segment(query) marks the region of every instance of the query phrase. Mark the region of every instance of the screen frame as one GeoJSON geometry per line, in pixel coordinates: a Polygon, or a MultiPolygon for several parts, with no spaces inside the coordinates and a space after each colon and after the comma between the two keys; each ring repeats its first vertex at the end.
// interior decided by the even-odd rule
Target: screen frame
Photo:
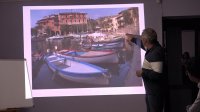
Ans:
{"type": "MultiPolygon", "coordinates": [[[[144,16],[144,7],[143,3],[134,3],[132,4],[115,4],[95,5],[68,5],[48,6],[23,6],[23,21],[24,49],[24,57],[27,61],[28,71],[31,83],[31,89],[32,87],[32,74],[31,69],[32,71],[31,48],[31,32],[30,11],[34,9],[34,10],[47,9],[82,9],[89,8],[87,9],[98,8],[115,8],[134,7],[138,7],[139,15],[139,28],[140,34],[145,27],[144,16]]],[[[145,94],[144,83],[142,86],[126,87],[108,87],[88,88],[80,88],[60,89],[32,89],[32,96],[35,97],[50,97],[69,96],[84,96],[103,95],[119,95],[138,94],[145,94]]],[[[141,49],[141,62],[143,62],[144,58],[145,51],[141,49]]]]}

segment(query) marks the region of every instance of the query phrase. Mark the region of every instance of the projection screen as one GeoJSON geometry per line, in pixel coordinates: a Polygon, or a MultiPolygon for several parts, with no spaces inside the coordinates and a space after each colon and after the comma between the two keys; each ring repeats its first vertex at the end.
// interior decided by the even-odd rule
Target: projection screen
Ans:
{"type": "Polygon", "coordinates": [[[23,21],[24,43],[24,58],[27,59],[29,76],[31,80],[32,93],[33,97],[45,97],[68,96],[108,95],[115,95],[138,94],[145,94],[144,86],[142,79],[135,76],[135,71],[141,68],[145,51],[144,52],[136,42],[131,44],[126,41],[126,33],[136,35],[140,35],[145,26],[144,23],[144,9],[143,4],[106,4],[104,5],[77,5],[43,6],[23,6],[23,21]]]}

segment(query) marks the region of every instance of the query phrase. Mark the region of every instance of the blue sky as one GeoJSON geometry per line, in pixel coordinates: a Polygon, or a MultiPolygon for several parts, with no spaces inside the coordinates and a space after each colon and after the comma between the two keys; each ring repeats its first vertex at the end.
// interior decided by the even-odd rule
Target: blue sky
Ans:
{"type": "Polygon", "coordinates": [[[55,9],[51,10],[51,9],[46,10],[48,9],[40,10],[31,10],[31,27],[35,27],[36,26],[36,22],[41,19],[45,16],[47,16],[53,14],[57,14],[65,12],[75,12],[88,13],[86,14],[90,17],[88,18],[96,19],[100,17],[115,15],[116,15],[120,12],[126,9],[129,9],[127,8],[99,8],[97,9],[61,9],[57,10],[55,9]]]}

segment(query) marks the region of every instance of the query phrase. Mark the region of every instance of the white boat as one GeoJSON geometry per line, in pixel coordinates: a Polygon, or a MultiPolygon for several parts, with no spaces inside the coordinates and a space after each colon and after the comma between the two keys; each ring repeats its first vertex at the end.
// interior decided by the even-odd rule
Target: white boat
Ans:
{"type": "MultiPolygon", "coordinates": [[[[95,44],[92,44],[91,47],[92,50],[97,50],[106,49],[110,49],[123,48],[124,47],[124,43],[122,42],[111,42],[109,43],[105,43],[97,44],[99,43],[95,44]]],[[[89,47],[89,46],[88,45],[88,47],[89,47]]]]}
{"type": "Polygon", "coordinates": [[[95,32],[95,33],[88,34],[88,36],[96,38],[99,37],[105,37],[107,35],[99,32],[95,32]]]}
{"type": "Polygon", "coordinates": [[[65,51],[60,51],[59,54],[61,56],[72,59],[79,61],[90,63],[95,63],[93,64],[98,63],[118,63],[119,61],[118,53],[117,51],[109,50],[92,51],[79,51],[63,50],[65,51]]]}
{"type": "Polygon", "coordinates": [[[124,38],[119,36],[111,37],[113,36],[107,36],[103,37],[93,38],[93,42],[94,40],[93,45],[95,43],[96,44],[100,44],[109,43],[120,42],[124,42],[124,38]]]}
{"type": "Polygon", "coordinates": [[[106,48],[122,48],[124,44],[123,42],[113,42],[111,43],[105,43],[104,46],[106,48]]]}
{"type": "Polygon", "coordinates": [[[57,74],[66,79],[69,80],[76,82],[92,84],[101,85],[108,85],[109,83],[110,75],[107,69],[102,68],[88,63],[76,61],[76,60],[69,59],[65,58],[55,55],[51,55],[47,57],[46,56],[46,61],[50,69],[57,74]]]}
{"type": "Polygon", "coordinates": [[[59,39],[63,39],[65,37],[60,35],[56,35],[54,36],[53,36],[46,38],[46,41],[51,40],[59,39]]]}

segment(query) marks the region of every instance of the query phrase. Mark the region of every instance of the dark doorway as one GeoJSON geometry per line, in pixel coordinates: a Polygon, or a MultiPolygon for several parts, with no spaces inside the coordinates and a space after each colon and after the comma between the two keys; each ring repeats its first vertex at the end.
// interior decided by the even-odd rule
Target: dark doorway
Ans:
{"type": "Polygon", "coordinates": [[[169,86],[168,106],[168,112],[184,112],[186,108],[185,107],[193,102],[194,98],[196,97],[194,92],[194,88],[191,88],[191,87],[184,84],[184,78],[182,70],[181,61],[181,57],[182,53],[186,51],[190,53],[191,57],[199,57],[200,55],[200,16],[195,16],[190,17],[164,17],[163,20],[163,44],[166,49],[167,61],[168,82],[169,86]]]}

